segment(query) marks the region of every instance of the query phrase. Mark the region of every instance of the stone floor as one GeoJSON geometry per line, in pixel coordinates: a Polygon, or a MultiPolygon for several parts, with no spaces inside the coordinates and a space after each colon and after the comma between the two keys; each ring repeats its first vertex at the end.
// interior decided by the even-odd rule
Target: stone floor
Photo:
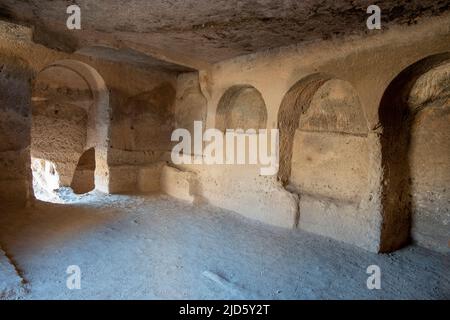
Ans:
{"type": "MultiPolygon", "coordinates": [[[[450,298],[450,257],[414,245],[389,255],[377,255],[333,240],[299,231],[276,228],[245,219],[236,214],[207,205],[195,206],[175,200],[165,195],[102,195],[95,192],[78,198],[71,198],[64,204],[38,202],[34,207],[22,210],[2,209],[0,220],[0,243],[12,268],[23,281],[18,290],[3,289],[3,298],[36,299],[389,299],[437,299],[450,298]],[[81,290],[69,290],[66,285],[67,267],[75,264],[81,269],[81,290]],[[366,268],[371,265],[378,265],[381,269],[381,290],[368,290],[366,268]],[[17,296],[4,294],[15,291],[17,296]]],[[[0,283],[18,287],[17,281],[11,281],[11,273],[0,272],[0,283]]]]}

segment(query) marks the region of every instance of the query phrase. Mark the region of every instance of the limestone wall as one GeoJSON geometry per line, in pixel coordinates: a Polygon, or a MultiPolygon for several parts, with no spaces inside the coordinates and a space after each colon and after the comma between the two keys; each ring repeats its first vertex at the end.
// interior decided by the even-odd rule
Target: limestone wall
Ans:
{"type": "Polygon", "coordinates": [[[385,129],[381,140],[382,144],[383,164],[385,168],[385,186],[383,196],[386,220],[390,221],[383,229],[382,237],[392,241],[388,236],[390,230],[409,238],[425,246],[442,251],[448,250],[449,194],[448,190],[450,158],[448,139],[449,108],[448,87],[450,53],[446,53],[426,58],[413,64],[402,72],[392,81],[383,97],[380,109],[380,119],[385,129]]]}
{"type": "MultiPolygon", "coordinates": [[[[181,74],[169,71],[140,69],[130,65],[52,51],[22,39],[0,39],[0,56],[16,56],[36,74],[46,66],[60,60],[75,59],[94,67],[104,82],[92,95],[98,108],[91,117],[89,111],[85,148],[95,147],[96,166],[95,182],[103,182],[101,190],[108,192],[163,191],[189,201],[207,201],[214,205],[235,211],[249,218],[279,226],[304,229],[356,245],[369,250],[385,252],[397,249],[408,243],[410,239],[434,249],[445,250],[447,245],[449,172],[448,167],[448,70],[442,53],[450,52],[450,26],[447,15],[413,26],[392,28],[388,31],[343,41],[332,40],[262,52],[218,63],[207,69],[181,74]],[[280,132],[280,165],[278,175],[262,176],[259,165],[235,165],[175,164],[165,167],[164,162],[170,160],[170,135],[174,128],[185,128],[193,134],[193,120],[205,120],[205,128],[234,129],[278,128],[280,132]],[[416,73],[409,72],[409,67],[430,56],[433,61],[415,69],[416,73]]],[[[9,122],[2,125],[3,160],[6,166],[11,165],[10,159],[19,159],[29,145],[25,129],[23,139],[9,139],[9,122]]],[[[15,180],[22,190],[16,194],[26,194],[27,168],[19,163],[6,171],[3,181],[15,180]]],[[[29,78],[14,70],[8,72],[16,76],[3,78],[5,85],[24,89],[29,78]]],[[[26,111],[21,113],[4,106],[5,112],[25,128],[26,111]]],[[[12,97],[4,93],[1,98],[11,105],[12,97]]],[[[194,159],[200,155],[191,152],[185,155],[194,159]]],[[[26,102],[20,99],[20,104],[26,110],[26,102]]]]}
{"type": "MultiPolygon", "coordinates": [[[[144,68],[134,65],[88,57],[80,54],[69,54],[49,49],[31,42],[31,33],[29,29],[1,23],[1,28],[7,31],[0,33],[0,55],[13,56],[23,60],[30,70],[27,80],[32,87],[39,82],[39,76],[44,69],[50,66],[75,71],[87,81],[93,101],[89,101],[82,95],[89,93],[80,89],[74,90],[65,84],[46,94],[60,101],[66,99],[65,103],[58,103],[58,115],[49,113],[56,111],[50,100],[35,99],[37,118],[45,114],[48,121],[35,127],[36,131],[56,125],[53,135],[60,137],[54,141],[59,141],[66,146],[65,150],[70,159],[63,159],[63,163],[70,163],[70,170],[66,170],[69,176],[73,174],[79,157],[84,150],[94,147],[96,151],[96,186],[100,191],[111,192],[135,191],[138,185],[138,178],[131,184],[121,182],[126,181],[123,166],[145,166],[159,161],[162,155],[170,149],[170,134],[175,124],[173,113],[176,92],[177,72],[158,69],[144,68]],[[85,126],[81,109],[70,115],[71,119],[60,122],[65,116],[65,110],[69,103],[73,109],[73,99],[77,100],[77,105],[87,110],[87,133],[82,133],[85,126]],[[64,127],[73,133],[70,136],[73,141],[62,141],[64,127]],[[154,135],[150,144],[147,139],[154,135]],[[58,118],[58,123],[51,121],[58,118]],[[153,114],[156,109],[158,115],[153,114]]],[[[40,146],[44,149],[50,142],[41,139],[40,146]]],[[[55,81],[59,78],[51,76],[55,81]]],[[[71,179],[67,178],[68,185],[71,179]]],[[[29,113],[30,122],[32,117],[29,113]]]]}
{"type": "Polygon", "coordinates": [[[93,96],[89,86],[83,78],[72,70],[58,66],[48,68],[39,73],[34,83],[33,93],[31,155],[34,158],[47,160],[53,162],[59,175],[61,186],[70,186],[79,159],[86,147],[88,127],[88,113],[94,102],[93,96]]]}
{"type": "Polygon", "coordinates": [[[450,225],[450,99],[450,60],[434,67],[418,79],[413,86],[409,99],[410,106],[417,111],[411,129],[410,161],[411,165],[412,199],[412,238],[420,244],[433,248],[438,248],[443,251],[448,250],[445,244],[448,240],[450,225]]]}
{"type": "Polygon", "coordinates": [[[31,88],[30,81],[31,71],[23,60],[19,58],[0,54],[0,168],[0,203],[11,203],[23,205],[32,197],[31,188],[30,147],[31,109],[31,88]]]}
{"type": "MultiPolygon", "coordinates": [[[[315,89],[303,93],[309,96],[307,106],[315,110],[314,104],[323,106],[311,115],[302,114],[301,106],[298,128],[292,132],[293,136],[292,174],[294,188],[285,188],[290,175],[285,179],[263,179],[256,170],[249,168],[229,168],[211,166],[200,170],[194,166],[184,166],[184,170],[196,172],[201,187],[197,189],[198,195],[215,204],[264,222],[286,226],[298,225],[296,220],[299,214],[298,227],[338,239],[374,251],[389,251],[403,246],[405,239],[401,232],[391,229],[388,237],[382,237],[384,224],[391,222],[384,212],[383,189],[387,183],[382,158],[382,151],[380,139],[383,128],[378,116],[380,102],[391,81],[408,66],[426,57],[450,50],[450,28],[444,18],[405,28],[394,28],[383,34],[343,42],[331,41],[300,47],[285,48],[246,56],[218,63],[210,70],[200,71],[199,82],[208,103],[207,125],[212,128],[217,126],[220,102],[230,88],[237,86],[252,86],[261,94],[267,109],[267,128],[279,127],[280,108],[287,92],[299,82],[316,75],[325,81],[343,81],[352,87],[360,107],[346,119],[330,111],[342,109],[341,115],[349,115],[349,107],[354,103],[338,93],[333,101],[319,92],[313,104],[314,95],[324,83],[318,83],[315,89]],[[299,209],[294,212],[289,202],[291,192],[299,196],[299,209]],[[350,125],[351,130],[337,130],[332,124],[338,124],[343,128],[350,125]],[[318,122],[322,130],[314,130],[318,122]],[[273,204],[274,199],[280,200],[277,204],[273,204]]],[[[442,199],[440,203],[436,208],[449,208],[447,201],[442,199]]],[[[445,191],[441,188],[435,197],[444,198],[445,191]]],[[[444,219],[440,219],[441,228],[445,228],[444,219]]],[[[294,95],[291,100],[296,102],[299,97],[294,95]]],[[[446,246],[441,238],[439,247],[446,246]]],[[[439,150],[447,150],[444,143],[439,150]]],[[[280,170],[284,164],[281,156],[280,170]]],[[[435,186],[446,184],[439,182],[435,186]]]]}

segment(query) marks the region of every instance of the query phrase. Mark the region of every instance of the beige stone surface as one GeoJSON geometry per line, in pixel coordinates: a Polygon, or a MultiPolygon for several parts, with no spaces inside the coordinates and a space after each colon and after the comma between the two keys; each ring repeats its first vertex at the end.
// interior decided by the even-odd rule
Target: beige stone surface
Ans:
{"type": "Polygon", "coordinates": [[[368,148],[366,138],[357,136],[336,133],[314,132],[303,132],[297,129],[294,139],[294,143],[290,184],[301,193],[311,194],[352,202],[358,203],[367,192],[368,178],[368,167],[369,163],[368,148]]]}
{"type": "Polygon", "coordinates": [[[196,178],[194,173],[190,172],[182,171],[172,167],[166,165],[162,169],[160,179],[161,192],[162,191],[175,198],[183,200],[192,203],[195,199],[193,192],[193,187],[196,178]]]}
{"type": "Polygon", "coordinates": [[[3,56],[0,61],[0,146],[0,201],[3,203],[14,203],[20,205],[26,204],[28,200],[32,198],[31,189],[30,148],[30,133],[31,123],[30,119],[31,105],[31,88],[28,80],[32,73],[25,61],[19,58],[3,56]]]}
{"type": "Polygon", "coordinates": [[[153,164],[145,166],[139,168],[138,172],[137,183],[137,189],[141,192],[157,192],[161,190],[161,178],[163,170],[165,163],[163,162],[158,162],[153,164]]]}
{"type": "MultiPolygon", "coordinates": [[[[270,49],[297,44],[301,45],[333,39],[341,40],[354,35],[367,37],[373,35],[366,27],[367,9],[370,4],[365,0],[337,0],[333,1],[311,0],[304,1],[288,0],[186,0],[180,1],[150,0],[85,0],[78,3],[82,13],[82,29],[75,32],[68,32],[65,22],[67,18],[65,14],[68,3],[64,0],[3,0],[1,8],[6,17],[35,27],[35,38],[38,42],[59,50],[71,51],[98,46],[105,47],[96,54],[111,59],[118,59],[125,54],[131,62],[137,63],[141,62],[140,55],[121,49],[132,49],[136,51],[197,68],[205,67],[219,61],[270,49]]],[[[400,0],[384,0],[379,3],[383,12],[383,31],[391,29],[398,25],[407,26],[417,24],[430,17],[438,17],[450,11],[445,1],[425,0],[418,1],[400,0]]]]}
{"type": "Polygon", "coordinates": [[[266,223],[292,228],[304,226],[314,232],[376,251],[392,251],[407,244],[411,234],[414,241],[437,250],[447,250],[445,243],[448,218],[447,146],[446,141],[448,69],[444,66],[450,49],[450,29],[448,12],[432,18],[422,19],[413,25],[393,24],[382,32],[374,32],[368,37],[352,36],[303,43],[226,59],[206,64],[187,56],[184,66],[171,63],[175,54],[158,63],[144,62],[138,54],[121,55],[132,46],[111,52],[99,49],[69,53],[51,49],[30,41],[30,29],[2,23],[5,33],[0,36],[0,53],[3,69],[0,88],[2,93],[1,158],[5,170],[0,175],[4,198],[17,197],[20,204],[31,197],[31,179],[27,151],[33,153],[32,132],[52,131],[48,140],[40,138],[41,156],[49,157],[55,150],[62,158],[58,161],[63,184],[69,186],[80,154],[90,147],[95,148],[95,189],[108,193],[154,191],[158,186],[155,166],[162,161],[170,161],[170,133],[176,128],[184,127],[192,132],[191,122],[204,119],[204,128],[246,126],[277,128],[281,130],[280,175],[271,177],[260,176],[258,166],[169,165],[161,170],[160,187],[168,193],[189,201],[202,200],[266,223]],[[410,89],[409,107],[405,110],[414,115],[411,128],[401,123],[401,135],[392,134],[386,121],[398,101],[389,101],[393,84],[403,90],[410,89]],[[31,113],[30,95],[12,95],[5,88],[14,92],[34,92],[33,107],[38,106],[35,115],[31,113]],[[409,67],[418,64],[404,89],[395,79],[411,76],[409,67]],[[237,95],[230,94],[234,88],[245,89],[237,95]],[[36,122],[35,131],[30,130],[32,121],[36,122]],[[146,179],[155,172],[155,180],[146,179]],[[195,64],[199,70],[188,69],[195,64]]]}

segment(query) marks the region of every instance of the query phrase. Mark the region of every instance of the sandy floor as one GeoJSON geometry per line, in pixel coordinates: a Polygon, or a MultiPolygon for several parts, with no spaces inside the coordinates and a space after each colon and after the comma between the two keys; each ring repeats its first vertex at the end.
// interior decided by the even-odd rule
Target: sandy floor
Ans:
{"type": "MultiPolygon", "coordinates": [[[[2,210],[0,221],[0,244],[24,281],[27,293],[19,292],[17,297],[27,299],[287,299],[315,299],[444,298],[450,298],[450,257],[421,248],[412,246],[390,255],[376,255],[342,243],[296,230],[287,230],[262,225],[229,212],[206,205],[192,206],[163,195],[143,196],[99,196],[92,193],[71,204],[52,204],[40,202],[34,207],[18,212],[11,209],[2,210]],[[78,265],[82,271],[81,290],[69,290],[66,286],[66,270],[69,265],[78,265]],[[382,274],[382,290],[368,290],[366,268],[374,264],[380,266],[382,274]]],[[[0,274],[0,281],[5,281],[5,273],[0,274]]]]}

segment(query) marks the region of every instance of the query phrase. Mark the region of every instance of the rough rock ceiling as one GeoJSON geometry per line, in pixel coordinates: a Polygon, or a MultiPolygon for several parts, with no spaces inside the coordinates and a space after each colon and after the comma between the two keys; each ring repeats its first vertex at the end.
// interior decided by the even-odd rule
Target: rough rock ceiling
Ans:
{"type": "Polygon", "coordinates": [[[450,0],[387,0],[383,1],[367,0],[172,0],[81,0],[74,1],[60,0],[0,0],[0,18],[35,27],[35,41],[60,50],[73,51],[92,46],[103,46],[126,50],[130,49],[168,61],[192,67],[200,67],[229,58],[271,48],[304,42],[367,32],[365,22],[367,18],[366,7],[372,3],[381,6],[383,26],[386,29],[394,24],[413,24],[422,18],[441,14],[450,10],[450,0]],[[81,7],[82,30],[72,32],[66,28],[66,7],[74,3],[81,7]]]}

